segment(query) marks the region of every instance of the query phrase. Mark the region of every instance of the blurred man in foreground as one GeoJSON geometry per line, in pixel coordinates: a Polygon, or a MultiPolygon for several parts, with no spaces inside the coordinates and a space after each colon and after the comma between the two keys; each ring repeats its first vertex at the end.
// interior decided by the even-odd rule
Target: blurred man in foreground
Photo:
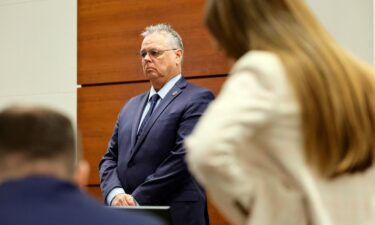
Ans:
{"type": "Polygon", "coordinates": [[[75,134],[70,120],[63,115],[55,111],[40,107],[12,107],[0,112],[0,225],[23,225],[27,224],[48,225],[98,225],[108,224],[115,225],[136,224],[163,225],[153,219],[131,214],[122,214],[101,206],[80,191],[77,186],[84,186],[88,173],[88,166],[86,162],[77,160],[75,134]]]}

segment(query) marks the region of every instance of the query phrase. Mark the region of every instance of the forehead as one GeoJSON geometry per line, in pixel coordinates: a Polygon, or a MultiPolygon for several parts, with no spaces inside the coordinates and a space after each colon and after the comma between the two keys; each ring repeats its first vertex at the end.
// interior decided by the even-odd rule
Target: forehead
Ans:
{"type": "Polygon", "coordinates": [[[143,39],[141,49],[159,47],[169,47],[169,36],[167,35],[168,34],[155,32],[147,36],[143,39]]]}

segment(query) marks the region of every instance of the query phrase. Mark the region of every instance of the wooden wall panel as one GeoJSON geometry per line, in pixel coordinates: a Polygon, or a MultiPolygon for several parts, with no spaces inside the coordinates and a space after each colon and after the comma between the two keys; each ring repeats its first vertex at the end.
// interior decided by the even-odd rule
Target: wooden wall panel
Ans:
{"type": "Polygon", "coordinates": [[[96,199],[99,203],[103,204],[104,202],[99,184],[97,185],[92,185],[85,187],[85,190],[84,191],[88,193],[88,194],[96,199]]]}
{"type": "Polygon", "coordinates": [[[228,70],[228,65],[222,54],[211,46],[208,33],[202,23],[204,0],[181,0],[177,1],[171,0],[146,1],[141,0],[78,0],[78,84],[85,84],[112,83],[127,81],[137,81],[144,80],[142,72],[140,59],[138,55],[142,39],[140,34],[146,26],[162,22],[171,24],[181,35],[185,46],[185,57],[183,69],[183,73],[186,77],[191,76],[200,76],[226,74],[228,70]]]}
{"type": "MultiPolygon", "coordinates": [[[[121,108],[127,100],[136,95],[148,90],[149,86],[149,82],[122,84],[86,87],[78,89],[78,127],[81,133],[82,142],[84,157],[89,161],[91,169],[89,184],[99,184],[98,164],[106,149],[110,137],[118,114],[121,108]]],[[[222,84],[226,77],[222,75],[221,77],[203,78],[199,78],[189,79],[189,81],[195,84],[209,88],[216,94],[218,93],[222,84]]]]}
{"type": "Polygon", "coordinates": [[[111,85],[86,87],[78,89],[78,114],[77,112],[78,127],[81,133],[82,139],[84,157],[89,161],[91,169],[89,184],[99,184],[98,164],[101,157],[104,153],[115,123],[118,114],[121,108],[127,100],[136,95],[141,93],[149,87],[149,83],[143,81],[143,83],[111,85]]]}
{"type": "MultiPolygon", "coordinates": [[[[182,36],[185,48],[184,64],[182,73],[191,82],[210,89],[217,95],[230,66],[221,52],[213,48],[208,33],[202,23],[204,0],[160,0],[156,1],[134,0],[78,0],[78,76],[77,83],[83,85],[78,90],[78,127],[81,133],[84,156],[90,163],[91,170],[87,192],[99,201],[103,202],[99,186],[98,164],[106,149],[118,112],[128,99],[147,90],[150,86],[142,74],[141,61],[138,55],[142,39],[140,34],[146,26],[162,22],[171,24],[182,36]]],[[[226,221],[209,201],[209,212],[212,225],[229,225],[226,221]]]]}

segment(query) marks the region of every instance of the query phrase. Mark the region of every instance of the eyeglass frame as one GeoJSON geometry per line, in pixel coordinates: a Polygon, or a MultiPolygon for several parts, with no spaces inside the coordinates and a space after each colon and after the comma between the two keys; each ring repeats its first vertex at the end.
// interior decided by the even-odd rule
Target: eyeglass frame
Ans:
{"type": "Polygon", "coordinates": [[[140,50],[139,55],[141,59],[145,59],[146,55],[150,55],[148,56],[152,58],[157,58],[162,55],[167,51],[177,50],[180,48],[170,48],[172,49],[167,49],[161,50],[157,49],[153,49],[146,51],[141,51],[140,50]]]}

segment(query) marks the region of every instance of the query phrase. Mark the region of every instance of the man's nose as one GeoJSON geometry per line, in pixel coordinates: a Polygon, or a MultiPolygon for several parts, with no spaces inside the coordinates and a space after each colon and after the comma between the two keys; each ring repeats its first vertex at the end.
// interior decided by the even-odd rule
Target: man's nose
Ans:
{"type": "Polygon", "coordinates": [[[151,61],[151,59],[149,53],[147,52],[143,59],[146,61],[151,61]]]}

